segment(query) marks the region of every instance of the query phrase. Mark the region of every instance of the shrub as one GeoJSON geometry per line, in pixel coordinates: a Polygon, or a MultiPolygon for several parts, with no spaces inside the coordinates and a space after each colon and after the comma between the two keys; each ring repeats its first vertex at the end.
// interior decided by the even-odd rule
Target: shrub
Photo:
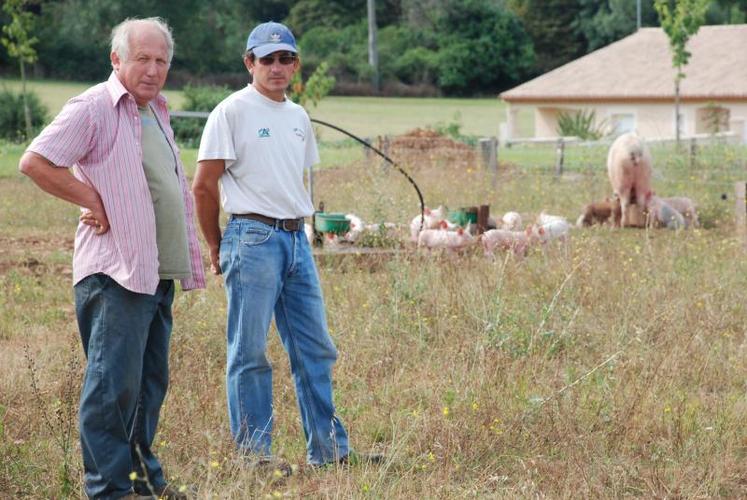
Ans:
{"type": "MultiPolygon", "coordinates": [[[[190,111],[201,111],[210,112],[224,99],[233,92],[228,87],[224,86],[193,86],[188,84],[183,89],[183,93],[185,100],[184,109],[190,111]]],[[[191,147],[196,147],[199,142],[205,122],[203,118],[178,118],[172,120],[172,127],[177,141],[186,146],[191,147]]]]}
{"type": "Polygon", "coordinates": [[[560,135],[566,137],[573,136],[583,140],[597,140],[603,137],[606,124],[604,120],[598,123],[596,121],[595,110],[582,111],[584,110],[573,113],[567,112],[560,112],[558,115],[558,123],[557,130],[560,135]]]}
{"type": "MultiPolygon", "coordinates": [[[[0,138],[20,142],[31,139],[26,137],[24,111],[24,102],[22,94],[13,92],[3,88],[0,92],[0,138]]],[[[31,117],[31,122],[34,133],[40,130],[47,120],[48,113],[47,109],[42,103],[37,95],[32,92],[27,92],[26,96],[31,117]]]]}

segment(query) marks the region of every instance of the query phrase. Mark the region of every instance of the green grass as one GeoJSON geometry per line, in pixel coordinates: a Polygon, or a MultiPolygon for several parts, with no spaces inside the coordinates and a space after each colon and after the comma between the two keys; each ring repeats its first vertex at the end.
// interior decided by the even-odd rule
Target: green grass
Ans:
{"type": "MultiPolygon", "coordinates": [[[[459,123],[463,134],[474,136],[498,136],[499,124],[505,121],[505,104],[497,98],[465,99],[445,98],[390,98],[368,97],[341,97],[329,96],[319,103],[318,107],[308,109],[312,117],[327,121],[346,129],[359,136],[373,138],[379,135],[400,134],[415,128],[459,123]]],[[[82,92],[93,84],[89,83],[50,81],[30,81],[27,86],[38,94],[43,102],[47,105],[52,116],[58,112],[68,99],[82,92]]],[[[173,109],[181,109],[183,102],[182,92],[168,89],[165,93],[173,109]]],[[[321,141],[337,141],[346,137],[330,129],[323,129],[320,134],[321,141]]],[[[1,84],[15,90],[21,90],[21,81],[13,79],[3,79],[1,84]]],[[[519,125],[526,128],[529,122],[519,125]]],[[[526,121],[532,118],[527,114],[526,121]]]]}
{"type": "MultiPolygon", "coordinates": [[[[48,108],[49,112],[52,117],[58,113],[69,99],[83,92],[91,86],[99,82],[88,83],[82,82],[57,81],[47,80],[32,80],[27,82],[27,88],[32,91],[38,94],[41,100],[48,108]]],[[[183,100],[181,91],[166,90],[164,93],[173,109],[178,109],[182,106],[183,100]]],[[[12,79],[2,78],[0,81],[0,87],[4,86],[15,91],[20,91],[22,87],[22,82],[18,79],[12,79]]]]}
{"type": "MultiPolygon", "coordinates": [[[[397,256],[322,257],[318,259],[330,331],[341,354],[335,368],[335,402],[356,449],[384,449],[388,460],[381,466],[305,470],[281,483],[242,467],[231,443],[225,407],[225,294],[220,277],[209,276],[207,290],[176,294],[170,361],[171,382],[154,447],[173,483],[195,485],[199,498],[616,498],[625,496],[667,498],[747,497],[747,396],[744,389],[747,310],[747,260],[734,226],[733,180],[744,179],[745,148],[702,147],[696,166],[676,150],[655,148],[655,190],[693,197],[705,227],[694,231],[575,229],[568,244],[534,250],[521,262],[503,254],[491,261],[476,250],[462,255],[418,253],[408,247],[397,256]]],[[[83,363],[72,302],[70,267],[77,208],[45,194],[15,170],[22,146],[0,144],[0,401],[0,497],[62,498],[67,485],[78,495],[83,475],[78,447],[64,451],[64,429],[75,429],[78,387],[83,363]],[[73,472],[65,479],[59,466],[68,458],[73,472]]],[[[467,152],[435,150],[396,154],[418,183],[429,205],[461,206],[488,203],[494,216],[515,209],[529,222],[541,210],[575,219],[584,204],[609,194],[603,148],[568,150],[566,174],[557,179],[552,172],[554,149],[522,147],[504,151],[496,184],[467,152]]],[[[315,197],[334,211],[357,212],[364,220],[408,223],[417,212],[417,196],[402,175],[376,161],[345,159],[361,152],[354,144],[322,144],[325,166],[315,178],[315,197]]],[[[288,361],[274,329],[269,336],[269,355],[274,367],[274,451],[302,467],[306,456],[288,361]]],[[[188,171],[194,168],[195,150],[182,151],[188,171]]]]}

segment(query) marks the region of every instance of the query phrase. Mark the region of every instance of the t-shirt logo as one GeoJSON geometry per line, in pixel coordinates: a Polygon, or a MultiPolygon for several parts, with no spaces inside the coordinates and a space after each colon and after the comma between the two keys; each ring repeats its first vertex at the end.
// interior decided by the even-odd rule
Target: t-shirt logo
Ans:
{"type": "Polygon", "coordinates": [[[262,128],[258,129],[258,137],[261,138],[266,138],[270,137],[270,129],[268,128],[262,128]]]}
{"type": "Polygon", "coordinates": [[[304,131],[298,128],[294,128],[293,131],[295,134],[296,135],[303,141],[305,140],[305,135],[304,131]]]}

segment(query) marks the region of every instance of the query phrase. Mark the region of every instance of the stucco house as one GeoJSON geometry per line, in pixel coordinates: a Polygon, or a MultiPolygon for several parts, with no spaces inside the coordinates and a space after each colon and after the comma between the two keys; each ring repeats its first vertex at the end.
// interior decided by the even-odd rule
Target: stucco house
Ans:
{"type": "MultiPolygon", "coordinates": [[[[642,28],[633,34],[499,95],[507,104],[507,121],[501,134],[504,141],[519,137],[517,124],[519,113],[534,113],[534,137],[557,137],[558,114],[594,111],[596,120],[612,135],[632,130],[649,139],[666,139],[675,137],[674,72],[668,38],[661,28],[642,28]]],[[[692,55],[684,71],[686,76],[681,83],[681,135],[685,137],[717,131],[732,131],[740,142],[747,143],[747,24],[733,25],[703,26],[689,41],[687,49],[692,55]]]]}

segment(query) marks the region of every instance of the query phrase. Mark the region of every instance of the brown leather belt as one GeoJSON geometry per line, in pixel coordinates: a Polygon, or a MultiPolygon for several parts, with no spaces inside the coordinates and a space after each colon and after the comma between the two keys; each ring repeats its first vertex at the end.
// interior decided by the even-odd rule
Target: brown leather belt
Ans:
{"type": "Polygon", "coordinates": [[[277,229],[281,229],[289,232],[302,230],[304,226],[304,219],[303,217],[295,219],[278,219],[254,213],[249,213],[247,214],[231,214],[234,218],[255,220],[271,226],[277,229]]]}

